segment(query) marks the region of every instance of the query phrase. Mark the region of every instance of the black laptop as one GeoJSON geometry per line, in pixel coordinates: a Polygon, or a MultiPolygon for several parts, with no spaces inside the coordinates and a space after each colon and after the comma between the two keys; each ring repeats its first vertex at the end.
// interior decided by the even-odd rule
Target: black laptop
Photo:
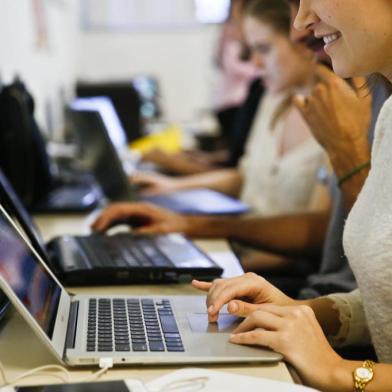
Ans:
{"type": "Polygon", "coordinates": [[[116,150],[112,142],[102,117],[98,111],[84,109],[80,110],[73,109],[68,112],[74,127],[75,133],[79,139],[79,143],[86,158],[86,169],[93,173],[101,186],[106,196],[111,200],[141,200],[153,203],[180,213],[222,215],[242,214],[249,211],[249,207],[240,201],[218,192],[204,188],[179,191],[155,196],[144,197],[138,195],[137,189],[131,184],[116,150]]]}
{"type": "Polygon", "coordinates": [[[194,278],[206,280],[211,280],[220,276],[224,270],[190,241],[178,234],[150,236],[141,236],[128,233],[119,233],[112,236],[101,234],[93,234],[86,236],[65,236],[59,237],[45,244],[36,226],[18,198],[4,174],[0,170],[0,202],[14,220],[22,229],[29,240],[42,258],[65,284],[82,286],[93,285],[105,285],[139,283],[164,283],[187,282],[194,278]]]}

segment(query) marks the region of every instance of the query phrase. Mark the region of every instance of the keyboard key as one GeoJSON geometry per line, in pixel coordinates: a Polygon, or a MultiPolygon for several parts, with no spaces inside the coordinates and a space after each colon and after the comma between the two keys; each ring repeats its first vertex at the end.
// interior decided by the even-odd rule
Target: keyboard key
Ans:
{"type": "Polygon", "coordinates": [[[182,342],[166,342],[166,346],[169,348],[170,347],[183,347],[183,346],[182,342]]]}
{"type": "Polygon", "coordinates": [[[138,339],[134,338],[136,339],[132,339],[132,343],[144,343],[144,344],[146,343],[146,339],[138,339]]]}
{"type": "Polygon", "coordinates": [[[116,343],[115,347],[116,351],[120,351],[124,352],[126,351],[130,351],[130,345],[128,344],[119,344],[117,345],[116,343]]]}
{"type": "Polygon", "coordinates": [[[161,342],[157,341],[150,341],[149,343],[150,351],[154,352],[157,351],[165,351],[165,349],[164,345],[162,341],[161,342]]]}
{"type": "Polygon", "coordinates": [[[178,343],[176,342],[182,343],[182,340],[179,338],[169,338],[165,337],[165,340],[167,344],[172,343],[172,342],[174,343],[178,343]]]}
{"type": "Polygon", "coordinates": [[[165,339],[168,338],[176,338],[181,339],[181,337],[179,333],[164,333],[165,339]]]}
{"type": "Polygon", "coordinates": [[[148,340],[150,342],[158,341],[162,342],[162,338],[161,336],[157,337],[159,336],[155,337],[150,337],[149,335],[148,340]]]}
{"type": "Polygon", "coordinates": [[[172,316],[160,315],[160,318],[162,329],[165,334],[168,333],[178,333],[179,331],[174,317],[172,316]]]}
{"type": "Polygon", "coordinates": [[[111,345],[101,345],[103,346],[98,346],[98,351],[101,352],[109,352],[113,351],[113,346],[111,345]]]}
{"type": "Polygon", "coordinates": [[[167,347],[167,351],[170,352],[183,352],[186,350],[182,347],[167,347]]]}
{"type": "Polygon", "coordinates": [[[132,350],[136,352],[139,351],[146,351],[148,350],[147,345],[148,344],[138,343],[133,343],[132,346],[132,350]]]}

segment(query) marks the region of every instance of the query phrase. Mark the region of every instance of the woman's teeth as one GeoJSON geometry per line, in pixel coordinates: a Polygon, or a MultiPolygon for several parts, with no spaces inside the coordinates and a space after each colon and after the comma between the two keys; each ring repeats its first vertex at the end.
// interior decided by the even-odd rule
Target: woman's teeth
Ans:
{"type": "Polygon", "coordinates": [[[336,33],[332,34],[331,34],[323,37],[323,40],[325,44],[329,44],[335,41],[339,38],[340,38],[340,34],[336,33]]]}

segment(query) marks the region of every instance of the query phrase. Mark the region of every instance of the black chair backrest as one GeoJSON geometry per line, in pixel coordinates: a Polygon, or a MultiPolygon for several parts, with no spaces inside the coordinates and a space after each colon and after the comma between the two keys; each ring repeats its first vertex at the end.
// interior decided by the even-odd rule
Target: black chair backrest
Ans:
{"type": "Polygon", "coordinates": [[[18,80],[11,84],[3,87],[0,93],[0,166],[25,204],[30,207],[36,201],[42,198],[52,186],[52,179],[49,161],[44,140],[34,117],[34,100],[22,82],[18,80]]]}

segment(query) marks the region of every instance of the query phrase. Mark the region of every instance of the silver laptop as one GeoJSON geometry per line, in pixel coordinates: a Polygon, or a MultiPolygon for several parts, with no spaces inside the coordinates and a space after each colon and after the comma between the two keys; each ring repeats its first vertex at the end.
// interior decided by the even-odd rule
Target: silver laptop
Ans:
{"type": "Polygon", "coordinates": [[[14,306],[42,341],[59,360],[71,366],[90,365],[97,364],[102,366],[106,363],[123,364],[160,364],[213,363],[248,362],[270,362],[282,359],[281,355],[265,349],[235,345],[228,342],[229,333],[240,321],[229,314],[221,314],[218,324],[209,324],[205,311],[205,298],[201,296],[124,296],[72,295],[68,293],[46,266],[0,204],[0,288],[8,297],[14,306]]]}

